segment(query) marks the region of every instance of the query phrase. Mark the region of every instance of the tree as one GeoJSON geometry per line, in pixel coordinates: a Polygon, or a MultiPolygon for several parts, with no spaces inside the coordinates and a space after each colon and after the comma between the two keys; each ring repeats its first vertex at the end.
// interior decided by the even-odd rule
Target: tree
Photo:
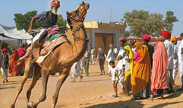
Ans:
{"type": "Polygon", "coordinates": [[[129,31],[125,31],[125,37],[129,37],[130,36],[130,32],[129,31]]]}
{"type": "MultiPolygon", "coordinates": [[[[27,12],[27,13],[23,15],[20,13],[18,13],[14,14],[15,18],[14,19],[16,24],[17,30],[22,30],[23,29],[27,31],[29,27],[31,19],[31,18],[37,14],[37,11],[33,10],[35,11],[27,12]]],[[[33,27],[33,29],[38,28],[41,23],[37,21],[35,21],[33,27]]]]}
{"type": "MultiPolygon", "coordinates": [[[[37,15],[37,11],[34,10],[34,11],[27,12],[27,13],[23,15],[20,13],[18,13],[14,14],[15,18],[14,19],[16,24],[17,30],[21,30],[23,29],[27,31],[29,27],[31,19],[33,16],[37,15]]],[[[66,28],[66,20],[63,19],[62,15],[58,15],[58,18],[57,25],[60,26],[62,31],[65,32],[66,28]]],[[[33,25],[33,29],[36,29],[40,27],[42,22],[40,22],[36,20],[35,20],[33,25]]]]}
{"type": "Polygon", "coordinates": [[[140,37],[144,34],[147,34],[153,36],[159,36],[160,34],[160,30],[164,28],[166,24],[166,29],[169,30],[171,29],[168,29],[174,25],[171,25],[173,21],[174,22],[177,21],[176,17],[173,16],[172,13],[168,12],[170,14],[168,14],[165,21],[163,19],[163,15],[161,14],[155,13],[151,13],[151,14],[147,11],[139,10],[141,11],[135,10],[131,11],[133,12],[126,12],[124,15],[122,20],[125,20],[128,27],[129,25],[130,27],[130,35],[131,33],[135,36],[140,37]]]}
{"type": "Polygon", "coordinates": [[[167,11],[166,13],[165,22],[164,20],[165,24],[165,29],[168,31],[172,32],[173,28],[173,24],[174,22],[178,22],[178,19],[175,17],[173,12],[171,11],[167,11]]]}

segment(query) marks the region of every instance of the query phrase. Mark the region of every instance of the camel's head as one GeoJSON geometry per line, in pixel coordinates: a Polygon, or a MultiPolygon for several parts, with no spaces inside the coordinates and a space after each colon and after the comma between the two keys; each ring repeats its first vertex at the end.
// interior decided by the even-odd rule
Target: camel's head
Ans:
{"type": "Polygon", "coordinates": [[[71,12],[67,12],[66,15],[67,13],[67,19],[68,23],[71,27],[71,30],[73,25],[73,24],[79,22],[83,22],[85,19],[87,13],[87,9],[88,10],[90,5],[88,3],[82,2],[79,7],[75,8],[77,9],[71,12]]]}

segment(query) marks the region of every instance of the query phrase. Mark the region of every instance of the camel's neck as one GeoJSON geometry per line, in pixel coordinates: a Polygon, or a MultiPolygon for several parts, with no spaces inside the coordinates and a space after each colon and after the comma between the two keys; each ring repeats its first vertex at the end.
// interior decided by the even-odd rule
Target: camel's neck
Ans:
{"type": "Polygon", "coordinates": [[[87,35],[83,25],[82,25],[79,27],[78,25],[76,33],[75,31],[73,32],[74,38],[74,44],[72,46],[73,50],[72,54],[73,52],[73,57],[75,60],[76,61],[80,60],[83,56],[87,48],[87,42],[86,38],[87,40],[87,35]]]}

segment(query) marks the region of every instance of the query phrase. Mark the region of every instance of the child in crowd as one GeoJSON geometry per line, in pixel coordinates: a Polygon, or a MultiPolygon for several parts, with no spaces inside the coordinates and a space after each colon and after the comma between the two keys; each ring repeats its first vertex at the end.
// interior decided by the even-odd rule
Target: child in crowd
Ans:
{"type": "Polygon", "coordinates": [[[119,75],[118,70],[115,66],[115,62],[114,61],[110,61],[109,64],[111,67],[109,70],[109,73],[111,76],[112,81],[115,94],[115,95],[112,96],[114,97],[118,97],[117,90],[117,86],[119,78],[117,77],[119,76],[118,73],[119,75]]]}

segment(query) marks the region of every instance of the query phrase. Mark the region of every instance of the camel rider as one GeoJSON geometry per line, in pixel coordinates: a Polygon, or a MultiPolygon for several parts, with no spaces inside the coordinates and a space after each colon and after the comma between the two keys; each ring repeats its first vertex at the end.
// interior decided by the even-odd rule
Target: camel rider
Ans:
{"type": "Polygon", "coordinates": [[[44,36],[45,36],[48,28],[53,26],[56,25],[58,17],[57,14],[58,9],[60,6],[60,1],[58,0],[53,0],[50,2],[51,10],[49,11],[43,11],[42,13],[32,17],[30,24],[30,26],[28,30],[30,32],[31,30],[35,19],[38,19],[38,21],[42,21],[42,27],[43,27],[37,35],[36,33],[36,35],[33,39],[33,45],[32,49],[33,48],[38,44],[40,39],[44,36]]]}

